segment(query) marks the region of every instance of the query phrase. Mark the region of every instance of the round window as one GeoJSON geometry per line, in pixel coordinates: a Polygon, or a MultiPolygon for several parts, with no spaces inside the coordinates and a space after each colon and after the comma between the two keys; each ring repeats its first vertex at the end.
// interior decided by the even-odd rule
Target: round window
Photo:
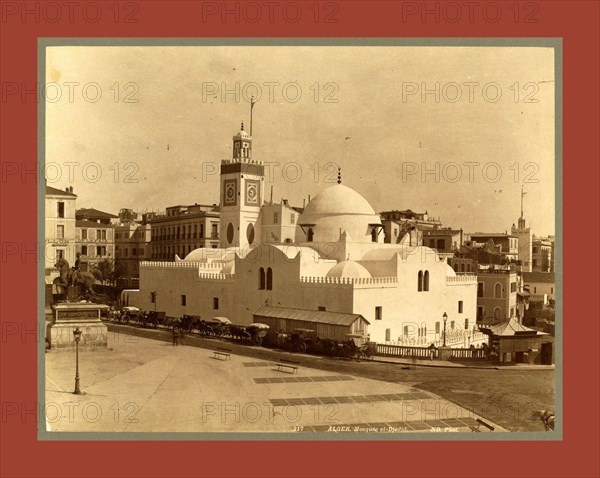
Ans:
{"type": "Polygon", "coordinates": [[[248,243],[251,244],[254,242],[255,234],[254,228],[253,224],[249,223],[247,229],[247,235],[248,243]]]}
{"type": "Polygon", "coordinates": [[[233,242],[234,234],[234,228],[232,223],[229,223],[227,229],[227,239],[229,244],[231,244],[233,242]]]}

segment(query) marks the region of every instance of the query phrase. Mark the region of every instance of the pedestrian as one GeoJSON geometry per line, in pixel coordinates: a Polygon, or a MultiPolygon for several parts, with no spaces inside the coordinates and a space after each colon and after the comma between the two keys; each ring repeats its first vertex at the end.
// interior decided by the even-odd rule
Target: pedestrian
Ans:
{"type": "Polygon", "coordinates": [[[432,344],[427,348],[429,348],[429,352],[430,360],[434,361],[435,351],[435,347],[434,343],[430,343],[432,344]]]}
{"type": "Polygon", "coordinates": [[[173,345],[174,346],[178,345],[178,331],[176,326],[175,323],[172,327],[173,345]]]}

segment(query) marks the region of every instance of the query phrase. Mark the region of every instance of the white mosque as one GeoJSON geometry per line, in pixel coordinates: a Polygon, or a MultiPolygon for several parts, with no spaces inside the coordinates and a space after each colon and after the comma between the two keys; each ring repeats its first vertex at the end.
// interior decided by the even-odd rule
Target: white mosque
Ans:
{"type": "Polygon", "coordinates": [[[221,161],[220,184],[220,245],[218,249],[199,248],[172,262],[142,262],[140,269],[140,289],[130,294],[129,303],[145,310],[164,310],[168,316],[198,315],[205,319],[223,315],[236,323],[251,323],[256,310],[264,306],[361,314],[369,323],[370,341],[422,345],[440,341],[443,327],[442,316],[447,313],[447,335],[462,334],[475,326],[478,283],[475,276],[457,276],[446,261],[447,257],[430,248],[384,243],[382,223],[379,216],[359,193],[341,183],[325,188],[309,201],[301,214],[286,203],[276,204],[264,200],[264,164],[252,158],[252,137],[241,126],[241,131],[233,137],[233,159],[221,161]]]}

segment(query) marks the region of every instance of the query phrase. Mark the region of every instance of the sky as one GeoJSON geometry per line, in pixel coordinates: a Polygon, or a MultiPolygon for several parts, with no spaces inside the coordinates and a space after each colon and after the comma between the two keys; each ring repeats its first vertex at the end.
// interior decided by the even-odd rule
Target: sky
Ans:
{"type": "Polygon", "coordinates": [[[555,234],[555,179],[554,56],[553,49],[512,47],[248,46],[47,47],[45,157],[47,185],[62,189],[73,186],[78,208],[91,207],[116,214],[122,208],[160,212],[172,204],[219,203],[219,162],[232,156],[232,136],[239,131],[242,120],[249,131],[251,95],[257,100],[253,110],[253,159],[266,162],[265,197],[268,201],[272,185],[274,200],[288,199],[295,207],[337,181],[337,167],[341,168],[342,182],[362,194],[376,211],[411,209],[441,219],[443,225],[471,232],[507,232],[520,215],[521,187],[525,188],[524,214],[535,235],[555,234]]]}

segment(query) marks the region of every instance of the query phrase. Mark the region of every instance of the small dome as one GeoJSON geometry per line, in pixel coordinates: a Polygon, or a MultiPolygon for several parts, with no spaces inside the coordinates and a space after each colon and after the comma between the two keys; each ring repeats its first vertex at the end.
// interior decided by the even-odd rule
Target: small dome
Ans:
{"type": "Polygon", "coordinates": [[[358,263],[351,260],[348,260],[340,262],[336,265],[327,273],[327,277],[359,278],[369,278],[372,276],[365,267],[358,263]]]}

